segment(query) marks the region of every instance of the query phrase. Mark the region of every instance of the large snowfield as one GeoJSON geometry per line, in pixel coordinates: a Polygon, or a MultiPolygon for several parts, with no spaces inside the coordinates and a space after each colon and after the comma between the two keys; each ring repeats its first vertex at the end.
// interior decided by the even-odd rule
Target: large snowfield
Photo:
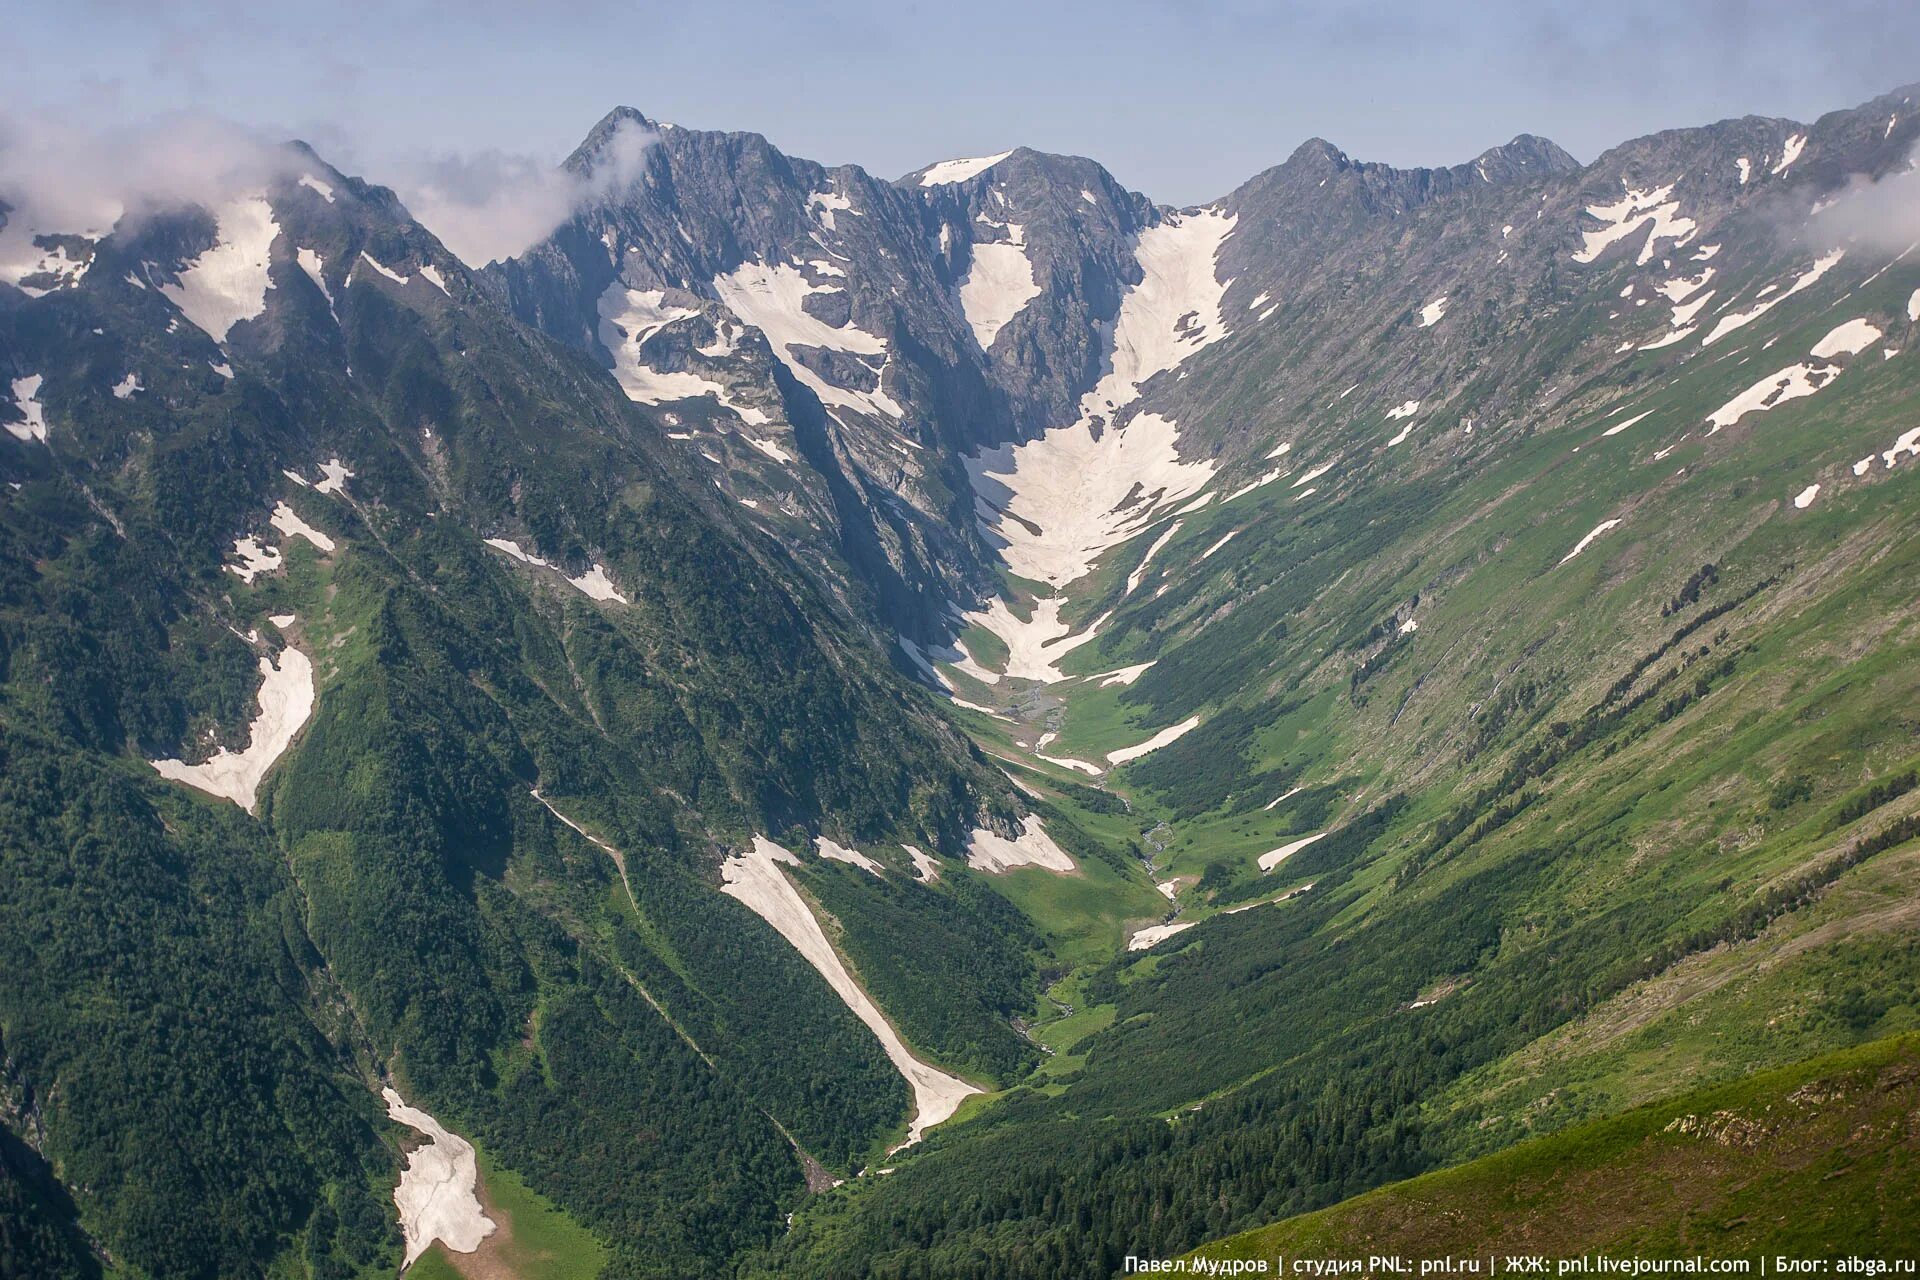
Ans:
{"type": "MultiPolygon", "coordinates": [[[[1111,334],[1103,377],[1080,401],[1080,418],[1030,441],[981,450],[966,459],[982,531],[1014,574],[1061,589],[1085,576],[1103,553],[1153,528],[1166,513],[1181,509],[1211,481],[1217,468],[1206,459],[1182,460],[1177,449],[1178,426],[1163,414],[1144,412],[1127,416],[1144,383],[1228,334],[1220,308],[1228,283],[1218,278],[1215,260],[1237,219],[1217,209],[1171,215],[1140,234],[1135,252],[1142,279],[1125,293],[1111,334]]],[[[1097,635],[1098,620],[1076,633],[1060,617],[1064,600],[1041,600],[1025,619],[997,603],[967,616],[1000,638],[1017,657],[1002,675],[1051,682],[1064,678],[1057,665],[1069,635],[1082,644],[1097,635]]],[[[1173,531],[1163,529],[1147,558],[1173,531]]]]}

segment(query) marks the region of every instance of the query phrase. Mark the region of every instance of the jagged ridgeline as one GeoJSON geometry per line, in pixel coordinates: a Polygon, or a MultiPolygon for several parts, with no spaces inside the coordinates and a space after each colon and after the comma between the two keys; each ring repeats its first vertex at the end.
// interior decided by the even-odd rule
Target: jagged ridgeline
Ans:
{"type": "MultiPolygon", "coordinates": [[[[1918,553],[1920,258],[1900,231],[1920,113],[1906,89],[1810,124],[1751,118],[1626,142],[1588,165],[1529,135],[1445,170],[1368,165],[1317,139],[1210,206],[1159,208],[1087,160],[1025,150],[934,164],[894,182],[618,109],[566,161],[582,202],[550,236],[511,261],[466,265],[393,197],[291,144],[226,191],[68,227],[0,184],[0,1274],[172,1276],[1017,1276],[1104,1275],[1453,1165],[1448,1196],[1563,1158],[1620,1181],[1718,1134],[1832,1152],[1832,1179],[1683,1206],[1652,1198],[1627,1232],[1665,1240],[1685,1214],[1793,1198],[1818,1207],[1804,1236],[1735,1235],[1815,1251],[1898,1243],[1916,1187],[1900,1145],[1839,1138],[1798,1113],[1807,1092],[1904,1070],[1920,1020],[1918,553]],[[1613,1118],[1660,1099],[1685,1131],[1613,1118]]],[[[1392,1189],[1221,1251],[1375,1230],[1417,1191],[1392,1189]]]]}

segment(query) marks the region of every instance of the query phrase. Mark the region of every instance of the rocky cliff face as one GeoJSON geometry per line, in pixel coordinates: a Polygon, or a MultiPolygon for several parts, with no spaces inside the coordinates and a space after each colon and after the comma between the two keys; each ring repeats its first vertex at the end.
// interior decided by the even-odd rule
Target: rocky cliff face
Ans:
{"type": "MultiPolygon", "coordinates": [[[[1573,388],[1611,379],[1650,348],[1686,358],[1681,337],[1733,274],[1782,273],[1821,237],[1808,211],[1849,182],[1879,178],[1904,162],[1914,131],[1899,92],[1810,126],[1750,119],[1642,138],[1583,166],[1546,139],[1525,135],[1452,168],[1404,170],[1354,160],[1318,138],[1201,212],[1225,221],[1204,246],[1152,241],[1178,215],[1122,188],[1095,162],[1025,150],[930,165],[893,183],[784,156],[761,137],[658,126],[627,108],[606,117],[567,163],[584,176],[610,170],[617,141],[650,140],[637,169],[539,247],[488,272],[488,283],[518,315],[612,368],[630,395],[678,420],[673,438],[728,493],[807,555],[855,610],[936,649],[952,637],[954,615],[980,611],[1003,589],[1009,493],[970,460],[1088,422],[1093,435],[1144,414],[1175,423],[1174,460],[1208,466],[1220,486],[1258,483],[1278,444],[1323,463],[1349,452],[1357,431],[1451,426],[1446,465],[1499,448],[1484,425],[1520,415],[1543,425],[1578,409],[1573,388]],[[1154,316],[1155,338],[1115,330],[1129,292],[1145,310],[1222,294],[1213,332],[1180,331],[1188,315],[1154,316]],[[1124,402],[1082,403],[1153,341],[1167,346],[1124,402]],[[1205,250],[1202,267],[1169,259],[1205,250]]],[[[1071,497],[1052,481],[1023,518],[1038,528],[1102,519],[1084,504],[1122,498],[1145,473],[1071,497]]],[[[1112,471],[1088,455],[1073,465],[1112,471]]]]}

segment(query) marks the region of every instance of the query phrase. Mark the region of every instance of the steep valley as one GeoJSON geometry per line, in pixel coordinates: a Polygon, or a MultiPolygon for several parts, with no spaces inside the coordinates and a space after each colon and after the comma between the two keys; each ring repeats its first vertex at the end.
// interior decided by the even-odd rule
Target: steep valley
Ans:
{"type": "Polygon", "coordinates": [[[1803,122],[1750,117],[1628,140],[1587,164],[1529,134],[1449,169],[1393,169],[1315,140],[1208,206],[1161,208],[1088,160],[1018,148],[885,179],[617,108],[565,162],[589,200],[517,257],[470,267],[389,192],[288,143],[203,200],[58,226],[0,187],[0,1272],[30,1276],[865,1276],[1112,1276],[1127,1258],[1318,1249],[1666,1246],[1701,1214],[1730,1220],[1728,1248],[1911,1246],[1914,1137],[1905,1099],[1920,1016],[1920,548],[1920,245],[1893,242],[1854,211],[1913,184],[1919,88],[1803,122]],[[1679,1160],[1719,1189],[1612,1226],[1528,1227],[1572,1204],[1557,1168],[1624,1198],[1679,1160]],[[1758,1178],[1767,1142],[1858,1173],[1880,1212],[1801,1175],[1758,1178]],[[1429,1229],[1416,1206],[1483,1197],[1513,1209],[1481,1233],[1429,1229]],[[1863,1138],[1800,1106],[1818,1084],[1883,1132],[1863,1138]],[[1773,1125],[1746,1145],[1703,1146],[1701,1115],[1773,1125]],[[1744,1225],[1794,1202],[1816,1216],[1801,1233],[1744,1225]]]}

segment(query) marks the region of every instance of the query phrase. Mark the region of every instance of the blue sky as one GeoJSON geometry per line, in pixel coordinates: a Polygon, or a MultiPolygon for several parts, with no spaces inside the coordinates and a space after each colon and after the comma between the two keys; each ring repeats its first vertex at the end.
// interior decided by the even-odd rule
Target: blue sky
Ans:
{"type": "Polygon", "coordinates": [[[1258,3],[1253,0],[1175,0],[774,3],[576,3],[546,7],[498,0],[154,3],[150,0],[15,0],[7,23],[11,57],[0,113],[50,108],[105,128],[180,109],[215,113],[276,134],[304,136],[343,167],[389,182],[410,163],[489,150],[556,162],[606,109],[620,102],[692,127],[759,130],[788,152],[895,176],[932,160],[1026,145],[1093,156],[1153,199],[1179,204],[1214,198],[1319,134],[1358,157],[1411,165],[1459,162],[1522,131],[1548,135],[1585,161],[1612,143],[1653,130],[1751,112],[1807,118],[1920,77],[1920,4],[1879,0],[1685,0],[1561,3],[1258,3]]]}

